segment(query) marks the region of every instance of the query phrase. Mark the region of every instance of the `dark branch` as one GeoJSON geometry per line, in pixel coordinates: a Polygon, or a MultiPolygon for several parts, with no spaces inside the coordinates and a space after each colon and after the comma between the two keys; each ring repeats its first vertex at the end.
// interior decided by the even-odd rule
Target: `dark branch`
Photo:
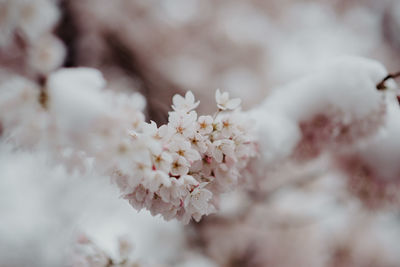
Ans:
{"type": "Polygon", "coordinates": [[[400,72],[399,72],[392,74],[388,74],[383,80],[376,85],[376,88],[379,90],[384,90],[386,89],[385,82],[389,79],[394,79],[398,77],[400,77],[400,72]]]}
{"type": "Polygon", "coordinates": [[[62,40],[65,45],[67,54],[64,61],[64,67],[73,67],[77,66],[77,40],[79,37],[80,33],[78,28],[76,19],[73,12],[70,1],[66,0],[61,0],[59,3],[60,10],[62,11],[62,16],[58,25],[55,31],[56,35],[62,40]]]}

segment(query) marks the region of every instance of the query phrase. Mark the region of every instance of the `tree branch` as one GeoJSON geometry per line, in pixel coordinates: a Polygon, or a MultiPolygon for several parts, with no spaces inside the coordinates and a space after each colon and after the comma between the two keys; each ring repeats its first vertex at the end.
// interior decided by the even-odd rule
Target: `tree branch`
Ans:
{"type": "Polygon", "coordinates": [[[376,87],[379,90],[384,90],[386,89],[385,84],[385,82],[389,79],[394,79],[398,77],[400,77],[400,72],[395,72],[397,73],[389,74],[385,77],[384,77],[382,81],[377,84],[376,87]]]}

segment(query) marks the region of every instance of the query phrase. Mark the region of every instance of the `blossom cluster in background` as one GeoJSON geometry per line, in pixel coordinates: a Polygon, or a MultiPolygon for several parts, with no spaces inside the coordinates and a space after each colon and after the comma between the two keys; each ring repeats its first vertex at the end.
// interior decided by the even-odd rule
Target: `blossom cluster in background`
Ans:
{"type": "Polygon", "coordinates": [[[35,78],[41,75],[46,75],[63,64],[66,53],[64,45],[58,37],[53,33],[61,14],[56,1],[52,0],[36,0],[32,1],[22,0],[2,0],[0,4],[1,19],[0,28],[0,58],[2,65],[6,66],[18,73],[35,78]]]}

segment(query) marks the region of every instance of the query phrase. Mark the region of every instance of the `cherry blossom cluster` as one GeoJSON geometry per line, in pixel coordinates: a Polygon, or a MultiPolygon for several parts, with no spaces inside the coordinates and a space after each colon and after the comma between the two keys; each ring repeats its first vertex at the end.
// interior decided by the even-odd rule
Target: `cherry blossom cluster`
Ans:
{"type": "Polygon", "coordinates": [[[97,173],[110,175],[121,189],[124,197],[137,209],[147,208],[155,215],[160,214],[166,219],[178,218],[186,223],[192,218],[198,221],[203,216],[216,210],[218,202],[218,195],[235,187],[249,159],[255,155],[255,142],[249,130],[250,128],[239,109],[240,99],[230,99],[228,93],[216,92],[217,112],[212,116],[198,116],[195,110],[199,103],[190,91],[183,97],[178,95],[174,96],[168,124],[157,127],[155,122],[146,123],[141,108],[143,100],[135,94],[131,96],[114,93],[105,89],[105,82],[100,72],[87,68],[59,69],[50,75],[43,87],[19,76],[8,77],[1,85],[0,100],[0,122],[2,126],[3,135],[19,147],[44,150],[52,155],[56,163],[60,162],[71,169],[89,170],[94,169],[97,173]]]}
{"type": "Polygon", "coordinates": [[[140,130],[130,132],[134,147],[133,164],[129,164],[115,172],[116,181],[122,190],[124,198],[128,199],[131,205],[138,209],[146,208],[151,211],[153,215],[161,214],[167,220],[177,218],[188,224],[192,217],[198,222],[203,215],[207,215],[215,211],[218,203],[218,194],[228,191],[236,186],[241,175],[241,171],[246,167],[248,160],[256,154],[254,140],[249,130],[249,126],[244,119],[239,111],[240,99],[230,99],[227,92],[222,93],[217,89],[216,98],[218,110],[214,115],[198,116],[195,110],[199,103],[190,91],[183,97],[177,94],[173,98],[173,111],[169,113],[168,124],[158,127],[155,122],[143,123],[140,130]]]}

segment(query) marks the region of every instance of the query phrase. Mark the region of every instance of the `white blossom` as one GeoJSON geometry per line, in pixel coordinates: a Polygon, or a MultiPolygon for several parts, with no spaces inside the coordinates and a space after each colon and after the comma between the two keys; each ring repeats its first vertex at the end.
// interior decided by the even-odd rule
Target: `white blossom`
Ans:
{"type": "Polygon", "coordinates": [[[190,164],[189,163],[186,159],[178,154],[174,153],[172,156],[173,160],[171,166],[171,174],[175,176],[179,176],[184,175],[188,173],[190,164]]]}
{"type": "Polygon", "coordinates": [[[196,131],[196,126],[195,122],[197,118],[197,115],[195,111],[192,111],[188,113],[176,112],[170,112],[169,117],[169,122],[168,126],[172,133],[176,134],[181,135],[184,137],[189,137],[193,135],[196,131]]]}
{"type": "Polygon", "coordinates": [[[150,156],[148,152],[144,151],[140,153],[138,150],[136,155],[135,153],[135,157],[133,160],[133,174],[132,179],[129,180],[129,185],[133,187],[134,187],[141,183],[143,179],[145,179],[148,174],[152,171],[152,164],[150,158],[150,156]]]}
{"type": "Polygon", "coordinates": [[[201,159],[199,152],[194,149],[191,148],[191,144],[189,141],[177,139],[178,140],[176,140],[170,144],[169,149],[170,151],[174,152],[183,157],[190,163],[194,163],[193,162],[201,159]]]}
{"type": "Polygon", "coordinates": [[[153,171],[147,178],[143,180],[143,183],[144,187],[150,190],[150,192],[156,192],[162,186],[168,187],[171,186],[171,182],[169,178],[168,174],[162,171],[153,171]]]}
{"type": "Polygon", "coordinates": [[[195,133],[192,137],[189,138],[189,140],[192,146],[201,154],[206,152],[208,147],[208,143],[209,145],[210,143],[209,139],[199,133],[195,133]]]}
{"type": "Polygon", "coordinates": [[[173,97],[173,103],[172,108],[176,111],[190,112],[191,110],[195,109],[199,105],[200,101],[195,102],[195,99],[193,94],[191,91],[187,91],[184,98],[178,94],[173,97]]]}
{"type": "Polygon", "coordinates": [[[166,173],[168,173],[170,170],[171,169],[172,157],[170,153],[166,151],[161,151],[160,149],[159,153],[153,154],[153,161],[154,167],[156,170],[160,170],[166,173]]]}
{"type": "Polygon", "coordinates": [[[214,147],[213,156],[216,160],[216,161],[220,163],[223,161],[223,155],[233,158],[235,157],[234,152],[234,143],[232,140],[226,139],[222,139],[213,142],[214,147]]]}
{"type": "Polygon", "coordinates": [[[210,134],[213,130],[213,119],[212,117],[208,115],[209,116],[200,116],[198,119],[198,132],[203,135],[208,134],[210,134]]]}
{"type": "Polygon", "coordinates": [[[215,97],[217,104],[218,108],[221,110],[233,110],[237,108],[238,108],[241,103],[241,99],[237,98],[231,99],[229,98],[229,94],[230,93],[226,92],[221,93],[219,89],[216,92],[215,97]]]}
{"type": "Polygon", "coordinates": [[[190,204],[193,205],[196,210],[201,214],[206,214],[208,209],[209,203],[208,204],[209,201],[212,197],[212,192],[204,188],[205,184],[207,183],[203,183],[203,184],[197,187],[191,192],[190,197],[190,204]]]}

